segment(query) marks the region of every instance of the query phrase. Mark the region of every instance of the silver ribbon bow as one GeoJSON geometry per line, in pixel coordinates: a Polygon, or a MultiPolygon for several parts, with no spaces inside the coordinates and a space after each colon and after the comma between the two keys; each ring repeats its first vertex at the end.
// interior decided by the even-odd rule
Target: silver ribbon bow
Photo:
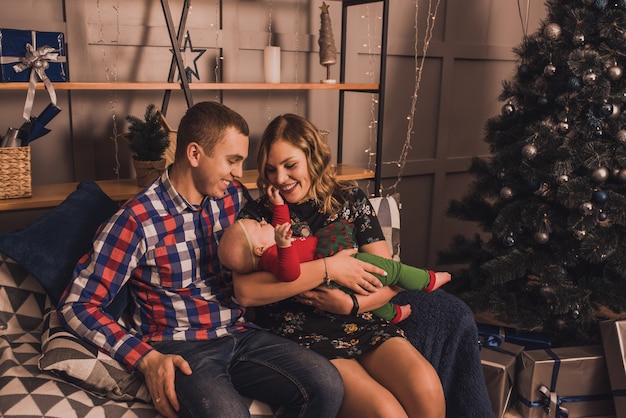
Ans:
{"type": "Polygon", "coordinates": [[[543,399],[543,404],[545,409],[548,414],[549,418],[559,418],[568,417],[568,410],[561,405],[560,401],[556,392],[552,392],[545,385],[541,385],[538,389],[543,399]]]}
{"type": "Polygon", "coordinates": [[[51,103],[56,106],[57,102],[56,93],[49,78],[44,71],[49,68],[49,61],[57,61],[59,55],[57,50],[47,45],[45,45],[39,48],[35,48],[31,43],[26,43],[26,55],[21,58],[21,62],[14,65],[13,68],[16,73],[32,68],[29,80],[29,85],[23,114],[24,120],[29,121],[32,110],[38,78],[44,83],[45,87],[49,94],[51,103]]]}

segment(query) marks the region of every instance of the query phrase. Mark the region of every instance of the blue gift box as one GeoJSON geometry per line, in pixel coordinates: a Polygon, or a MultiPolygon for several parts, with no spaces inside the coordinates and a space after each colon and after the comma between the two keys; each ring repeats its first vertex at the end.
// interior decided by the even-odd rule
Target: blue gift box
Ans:
{"type": "Polygon", "coordinates": [[[551,338],[550,333],[530,331],[522,331],[511,328],[493,325],[483,324],[477,323],[479,337],[484,345],[489,345],[496,346],[505,341],[517,345],[523,346],[525,350],[545,349],[551,347],[551,338]]]}
{"type": "Polygon", "coordinates": [[[33,47],[34,56],[41,55],[40,60],[47,61],[48,67],[44,74],[53,82],[63,82],[68,80],[67,74],[66,51],[63,32],[50,32],[9,29],[0,29],[0,74],[3,82],[28,82],[31,75],[32,68],[27,68],[19,72],[13,67],[17,64],[22,64],[24,59],[28,57],[29,52],[27,48],[27,43],[33,47]],[[44,46],[51,47],[52,53],[45,54],[44,46]]]}

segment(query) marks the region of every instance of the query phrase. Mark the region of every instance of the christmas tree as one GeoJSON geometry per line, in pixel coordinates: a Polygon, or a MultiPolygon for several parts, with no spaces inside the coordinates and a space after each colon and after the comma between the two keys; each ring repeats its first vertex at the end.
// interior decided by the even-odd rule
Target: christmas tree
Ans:
{"type": "Polygon", "coordinates": [[[464,197],[450,201],[447,216],[476,223],[483,230],[472,237],[456,236],[449,248],[439,253],[439,264],[461,265],[448,289],[466,301],[475,312],[489,313],[496,321],[524,330],[550,332],[554,347],[599,343],[598,322],[604,319],[626,319],[626,113],[626,77],[621,77],[626,63],[626,0],[547,0],[547,14],[536,33],[526,36],[513,51],[517,58],[517,71],[511,80],[504,81],[500,97],[502,112],[486,121],[485,139],[491,149],[489,159],[474,158],[470,170],[474,180],[464,197]]]}
{"type": "Polygon", "coordinates": [[[330,65],[336,64],[337,60],[336,56],[337,54],[337,50],[334,41],[334,37],[332,28],[332,24],[328,9],[329,7],[324,1],[320,7],[321,11],[320,18],[321,22],[320,26],[318,44],[320,49],[319,54],[320,60],[320,64],[326,67],[326,79],[330,79],[330,65]]]}

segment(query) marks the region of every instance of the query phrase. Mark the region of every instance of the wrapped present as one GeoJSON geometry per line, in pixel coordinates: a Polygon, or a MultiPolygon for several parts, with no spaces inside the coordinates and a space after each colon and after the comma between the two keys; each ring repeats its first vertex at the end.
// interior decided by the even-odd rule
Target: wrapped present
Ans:
{"type": "Polygon", "coordinates": [[[524,347],[506,342],[502,342],[497,345],[489,345],[481,344],[480,349],[480,358],[491,405],[494,412],[494,416],[498,418],[503,417],[510,403],[515,381],[517,360],[524,347]]]}
{"type": "MultiPolygon", "coordinates": [[[[50,32],[10,29],[0,29],[0,64],[2,81],[9,82],[28,82],[31,77],[31,73],[33,69],[37,72],[41,69],[49,80],[53,82],[63,82],[67,81],[66,53],[64,36],[63,32],[50,32]]],[[[36,74],[41,78],[41,74],[36,74]]]]}
{"type": "Polygon", "coordinates": [[[618,321],[608,320],[600,322],[600,328],[605,356],[608,370],[610,383],[617,417],[626,417],[626,320],[618,321]]]}
{"type": "Polygon", "coordinates": [[[567,347],[560,348],[525,351],[521,353],[516,383],[518,398],[517,408],[524,418],[567,418],[614,415],[614,410],[608,373],[602,346],[595,345],[591,346],[567,347]]]}
{"type": "Polygon", "coordinates": [[[494,325],[477,323],[477,326],[480,339],[488,344],[498,344],[505,341],[514,344],[522,346],[527,350],[543,349],[551,347],[551,337],[549,333],[530,331],[522,331],[506,327],[494,325]]]}

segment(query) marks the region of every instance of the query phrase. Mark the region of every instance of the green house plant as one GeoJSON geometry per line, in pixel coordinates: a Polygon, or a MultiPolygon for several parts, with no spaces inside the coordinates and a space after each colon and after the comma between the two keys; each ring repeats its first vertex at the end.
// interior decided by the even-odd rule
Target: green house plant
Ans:
{"type": "Polygon", "coordinates": [[[127,115],[126,120],[130,123],[127,138],[131,152],[133,153],[133,162],[136,172],[137,184],[142,187],[145,187],[162,174],[166,167],[166,160],[163,155],[170,145],[169,133],[162,127],[161,116],[154,104],[149,104],[146,109],[143,120],[133,115],[127,115]]]}

